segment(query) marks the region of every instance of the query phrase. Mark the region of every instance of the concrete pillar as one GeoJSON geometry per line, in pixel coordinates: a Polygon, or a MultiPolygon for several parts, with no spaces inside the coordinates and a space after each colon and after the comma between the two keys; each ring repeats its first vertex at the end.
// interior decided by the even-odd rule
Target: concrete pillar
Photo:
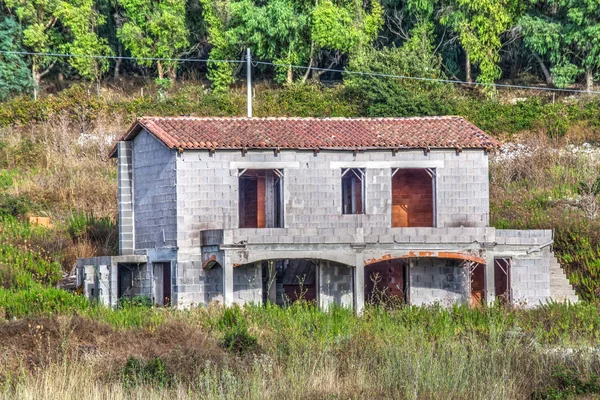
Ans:
{"type": "Polygon", "coordinates": [[[117,144],[118,164],[118,189],[119,223],[119,255],[129,255],[134,254],[135,248],[135,234],[134,230],[135,226],[134,217],[134,195],[132,141],[122,141],[117,144]]]}
{"type": "Polygon", "coordinates": [[[362,315],[364,308],[365,287],[364,266],[364,256],[362,252],[356,252],[356,259],[354,269],[354,283],[353,288],[354,310],[357,315],[362,315]]]}
{"type": "Polygon", "coordinates": [[[233,265],[230,254],[225,253],[223,259],[224,262],[222,266],[223,270],[223,297],[224,305],[228,307],[233,304],[234,290],[234,274],[233,265]]]}
{"type": "Polygon", "coordinates": [[[484,278],[485,280],[485,300],[487,304],[492,304],[495,300],[496,296],[495,291],[495,278],[494,274],[495,270],[495,264],[494,251],[487,249],[485,259],[486,261],[484,278]]]}

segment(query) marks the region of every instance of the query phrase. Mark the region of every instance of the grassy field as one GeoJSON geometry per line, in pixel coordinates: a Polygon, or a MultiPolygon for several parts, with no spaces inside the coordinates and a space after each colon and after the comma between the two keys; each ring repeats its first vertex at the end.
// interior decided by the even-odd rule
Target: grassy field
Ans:
{"type": "Polygon", "coordinates": [[[600,372],[600,359],[597,344],[600,337],[600,308],[587,304],[574,306],[552,305],[528,311],[494,307],[480,310],[458,307],[451,309],[410,307],[391,311],[370,307],[360,319],[344,308],[323,312],[308,304],[298,304],[285,308],[272,306],[222,310],[217,307],[201,308],[185,311],[165,310],[131,306],[115,311],[92,307],[82,312],[19,320],[0,324],[0,398],[61,399],[89,398],[108,399],[135,398],[211,398],[302,399],[333,398],[484,399],[571,398],[576,395],[599,396],[600,388],[596,377],[600,372]]]}

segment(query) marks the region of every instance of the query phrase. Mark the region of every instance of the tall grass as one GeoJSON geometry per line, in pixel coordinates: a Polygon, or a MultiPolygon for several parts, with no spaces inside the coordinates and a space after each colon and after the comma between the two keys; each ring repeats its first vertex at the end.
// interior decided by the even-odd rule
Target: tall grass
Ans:
{"type": "Polygon", "coordinates": [[[29,329],[21,322],[0,324],[3,341],[0,345],[0,361],[8,355],[24,360],[20,367],[0,366],[0,398],[106,398],[281,399],[344,398],[485,399],[528,398],[554,390],[553,377],[556,371],[567,371],[573,382],[589,382],[600,372],[600,356],[596,348],[600,323],[598,306],[587,304],[572,306],[551,304],[534,311],[494,307],[481,309],[428,307],[408,307],[391,311],[369,307],[363,317],[356,317],[350,310],[337,308],[324,312],[311,305],[295,304],[287,308],[251,306],[223,313],[219,308],[201,308],[184,311],[147,309],[107,310],[90,312],[85,318],[61,317],[28,320],[29,329]],[[257,344],[243,354],[222,341],[230,334],[232,324],[243,324],[257,344]]]}

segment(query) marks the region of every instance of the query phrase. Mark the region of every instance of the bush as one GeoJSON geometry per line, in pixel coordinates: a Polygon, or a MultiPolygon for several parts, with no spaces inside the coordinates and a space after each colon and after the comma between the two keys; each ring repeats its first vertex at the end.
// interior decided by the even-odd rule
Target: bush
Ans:
{"type": "Polygon", "coordinates": [[[166,366],[162,359],[158,357],[152,359],[147,362],[131,356],[127,361],[122,373],[122,381],[126,387],[130,387],[147,384],[151,385],[155,385],[161,388],[168,386],[172,383],[173,377],[167,370],[166,366]]]}
{"type": "Polygon", "coordinates": [[[257,338],[250,334],[248,330],[248,324],[243,315],[241,309],[237,306],[235,306],[224,310],[217,324],[217,326],[223,333],[221,344],[226,350],[239,354],[244,354],[254,350],[257,345],[257,338]]]}
{"type": "Polygon", "coordinates": [[[118,299],[118,309],[126,309],[139,307],[140,308],[152,308],[152,301],[150,297],[146,296],[135,296],[133,297],[122,297],[118,299]]]}
{"type": "Polygon", "coordinates": [[[83,311],[89,308],[90,304],[87,298],[59,289],[43,287],[42,285],[36,284],[27,288],[27,290],[7,289],[0,287],[0,302],[5,313],[5,318],[9,319],[30,316],[43,316],[53,314],[69,314],[83,311]]]}
{"type": "Polygon", "coordinates": [[[531,397],[534,400],[550,400],[569,399],[577,396],[596,395],[600,395],[600,384],[597,376],[591,375],[586,379],[575,369],[567,367],[561,365],[555,368],[551,376],[550,387],[544,390],[534,392],[531,397]]]}

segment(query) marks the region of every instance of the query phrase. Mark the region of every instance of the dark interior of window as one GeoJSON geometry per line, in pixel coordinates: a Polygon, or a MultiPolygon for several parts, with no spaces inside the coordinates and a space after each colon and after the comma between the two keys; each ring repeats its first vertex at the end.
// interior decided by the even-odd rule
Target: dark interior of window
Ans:
{"type": "Polygon", "coordinates": [[[343,214],[364,214],[364,170],[360,169],[351,168],[342,170],[342,210],[343,214]]]}
{"type": "Polygon", "coordinates": [[[283,193],[282,186],[283,182],[281,170],[241,170],[239,178],[239,224],[240,228],[276,228],[283,227],[283,216],[282,197],[283,193]]]}

